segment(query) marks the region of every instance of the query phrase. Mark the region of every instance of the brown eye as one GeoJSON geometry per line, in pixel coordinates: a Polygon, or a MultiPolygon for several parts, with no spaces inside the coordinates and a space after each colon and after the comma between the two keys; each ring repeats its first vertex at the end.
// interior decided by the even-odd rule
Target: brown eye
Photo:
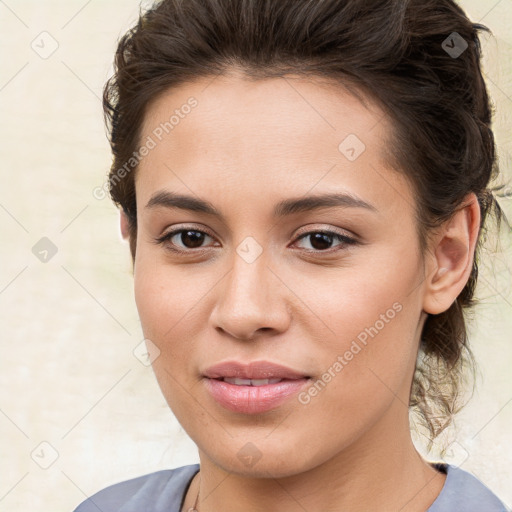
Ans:
{"type": "Polygon", "coordinates": [[[205,232],[195,229],[191,229],[184,228],[172,231],[156,239],[156,243],[164,244],[170,249],[177,252],[187,252],[187,250],[202,249],[205,238],[213,238],[205,232]]]}
{"type": "Polygon", "coordinates": [[[353,245],[357,241],[345,235],[334,232],[326,231],[311,231],[300,236],[297,240],[309,239],[312,249],[307,249],[308,251],[315,252],[325,252],[331,249],[332,242],[337,239],[340,243],[338,245],[342,248],[347,245],[353,245]]]}
{"type": "Polygon", "coordinates": [[[187,230],[183,230],[178,233],[178,240],[187,248],[196,248],[200,247],[203,242],[206,235],[199,231],[187,230]]]}

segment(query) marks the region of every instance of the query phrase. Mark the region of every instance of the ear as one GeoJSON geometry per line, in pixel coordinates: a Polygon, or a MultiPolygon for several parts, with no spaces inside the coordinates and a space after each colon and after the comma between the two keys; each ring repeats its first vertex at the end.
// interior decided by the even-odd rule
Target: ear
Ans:
{"type": "Polygon", "coordinates": [[[123,239],[129,239],[129,221],[127,216],[123,209],[121,209],[120,212],[120,226],[121,234],[123,239]]]}
{"type": "Polygon", "coordinates": [[[463,202],[463,206],[455,213],[453,217],[441,226],[432,241],[426,260],[426,268],[427,276],[423,304],[423,309],[426,313],[437,314],[444,312],[451,306],[466,284],[471,273],[474,257],[474,253],[478,237],[480,224],[480,207],[476,195],[472,193],[467,195],[463,202]]]}

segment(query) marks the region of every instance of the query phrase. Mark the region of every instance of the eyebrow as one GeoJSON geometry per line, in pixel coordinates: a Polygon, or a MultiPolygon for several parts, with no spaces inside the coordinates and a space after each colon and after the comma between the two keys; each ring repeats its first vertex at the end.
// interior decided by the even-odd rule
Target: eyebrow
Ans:
{"type": "MultiPolygon", "coordinates": [[[[275,205],[273,213],[273,217],[283,217],[298,213],[312,211],[324,208],[340,207],[361,208],[374,212],[378,212],[377,208],[371,204],[354,195],[345,193],[327,193],[329,194],[315,195],[303,197],[285,199],[275,205]]],[[[192,196],[180,194],[168,191],[159,191],[152,196],[144,208],[150,208],[163,207],[173,209],[181,209],[208,214],[219,218],[225,220],[223,214],[212,204],[208,201],[192,196]]]]}

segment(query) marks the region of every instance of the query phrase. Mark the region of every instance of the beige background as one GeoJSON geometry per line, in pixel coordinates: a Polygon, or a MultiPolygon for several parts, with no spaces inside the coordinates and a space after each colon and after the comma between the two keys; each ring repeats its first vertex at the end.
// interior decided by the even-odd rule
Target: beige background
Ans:
{"type": "MultiPolygon", "coordinates": [[[[111,160],[104,129],[100,99],[102,86],[110,73],[116,39],[135,21],[140,3],[134,0],[82,1],[0,0],[0,101],[1,117],[0,262],[1,367],[0,426],[1,450],[0,510],[70,511],[87,496],[112,483],[160,469],[198,462],[195,447],[167,408],[150,368],[143,365],[132,352],[143,338],[133,298],[130,261],[127,245],[120,240],[117,212],[108,199],[96,200],[91,191],[103,182],[111,160]],[[43,237],[48,237],[59,251],[44,264],[32,253],[32,247],[43,237]]],[[[458,442],[451,446],[446,459],[474,473],[511,506],[512,426],[512,309],[511,278],[504,262],[512,256],[509,236],[503,238],[504,251],[486,265],[496,273],[484,272],[477,295],[482,299],[472,331],[472,343],[481,367],[477,394],[459,418],[458,442]]],[[[491,28],[496,36],[484,39],[485,71],[497,111],[495,128],[503,171],[511,168],[512,70],[512,0],[466,0],[461,3],[474,21],[480,20],[491,28]]],[[[501,202],[511,218],[510,202],[501,202]]]]}

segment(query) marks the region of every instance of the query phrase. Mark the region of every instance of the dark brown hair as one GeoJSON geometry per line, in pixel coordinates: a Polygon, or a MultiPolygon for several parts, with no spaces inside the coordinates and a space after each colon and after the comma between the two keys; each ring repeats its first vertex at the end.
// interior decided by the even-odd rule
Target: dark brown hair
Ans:
{"type": "Polygon", "coordinates": [[[460,380],[474,369],[474,361],[467,344],[465,310],[473,305],[484,222],[489,212],[494,209],[499,226],[502,213],[489,187],[490,180],[498,174],[489,99],[481,72],[479,32],[488,28],[470,21],[452,0],[163,0],[141,15],[136,25],[120,39],[115,58],[115,73],[104,88],[104,110],[114,158],[109,177],[109,189],[113,201],[124,210],[129,220],[131,254],[135,260],[137,228],[134,179],[137,165],[127,171],[126,165],[140,144],[140,128],[149,103],[166,90],[196,79],[241,70],[246,78],[254,80],[291,74],[325,78],[364,94],[378,103],[394,122],[390,158],[394,168],[406,176],[415,190],[419,240],[423,251],[433,228],[450,219],[471,191],[477,195],[481,211],[481,229],[472,272],[464,289],[448,310],[438,315],[429,315],[422,333],[417,365],[411,391],[410,403],[433,439],[445,428],[459,407],[460,380]]]}

